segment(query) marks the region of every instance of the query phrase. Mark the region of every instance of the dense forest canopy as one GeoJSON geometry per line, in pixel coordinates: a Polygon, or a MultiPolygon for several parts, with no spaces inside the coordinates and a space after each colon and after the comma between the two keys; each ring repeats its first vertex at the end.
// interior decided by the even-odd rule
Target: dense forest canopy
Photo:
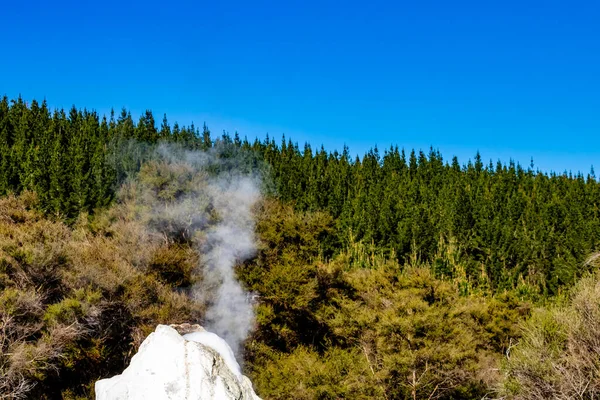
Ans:
{"type": "Polygon", "coordinates": [[[110,204],[120,183],[137,172],[153,146],[161,142],[174,142],[191,149],[203,150],[219,148],[221,158],[243,154],[244,168],[259,169],[271,179],[270,192],[285,202],[292,202],[298,211],[325,211],[333,217],[336,231],[321,243],[322,255],[330,258],[344,246],[360,242],[403,263],[412,260],[430,263],[437,277],[467,276],[472,287],[494,290],[526,285],[542,293],[555,294],[561,286],[572,283],[585,271],[584,260],[597,248],[600,235],[600,187],[594,175],[545,173],[510,162],[485,163],[479,153],[468,164],[461,165],[456,157],[446,161],[437,150],[408,152],[395,146],[380,153],[376,147],[361,157],[353,158],[347,148],[331,152],[306,145],[302,148],[284,137],[279,143],[273,138],[251,141],[226,134],[213,138],[207,127],[169,125],[166,115],[158,127],[151,111],[146,111],[136,122],[127,110],[101,117],[94,111],[76,109],[51,111],[45,102],[4,99],[0,100],[0,194],[36,191],[42,212],[72,220],[82,211],[91,213],[110,204]]]}

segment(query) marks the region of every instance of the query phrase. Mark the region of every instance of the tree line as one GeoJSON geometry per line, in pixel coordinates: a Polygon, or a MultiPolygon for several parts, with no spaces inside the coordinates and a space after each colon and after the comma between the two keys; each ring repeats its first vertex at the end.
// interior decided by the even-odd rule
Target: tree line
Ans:
{"type": "Polygon", "coordinates": [[[446,161],[438,150],[408,152],[396,146],[381,152],[376,147],[361,157],[353,157],[346,146],[339,152],[313,148],[307,143],[302,148],[286,137],[279,141],[269,137],[252,141],[225,134],[214,139],[207,127],[170,125],[165,115],[159,127],[151,111],[146,111],[136,122],[127,110],[101,117],[94,111],[73,107],[69,110],[50,110],[45,101],[27,103],[21,98],[10,100],[5,96],[0,102],[0,194],[36,191],[43,212],[72,220],[82,212],[93,214],[94,210],[108,206],[114,199],[116,190],[126,177],[139,170],[149,149],[162,142],[178,143],[186,148],[204,150],[219,148],[223,158],[245,153],[244,161],[268,174],[272,183],[271,193],[301,211],[327,211],[335,220],[335,230],[320,242],[322,256],[328,258],[357,242],[367,244],[371,251],[397,258],[401,265],[427,263],[438,277],[465,277],[473,284],[464,290],[499,290],[518,287],[530,287],[547,294],[555,294],[562,286],[572,284],[587,268],[586,257],[598,248],[600,236],[600,187],[592,170],[588,175],[535,171],[533,165],[526,168],[513,162],[485,162],[479,153],[469,162],[461,165],[456,157],[446,161]]]}

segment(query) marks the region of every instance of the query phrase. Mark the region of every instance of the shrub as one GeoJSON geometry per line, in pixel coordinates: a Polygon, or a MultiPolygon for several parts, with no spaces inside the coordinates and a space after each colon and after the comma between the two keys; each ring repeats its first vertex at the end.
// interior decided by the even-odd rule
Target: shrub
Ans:
{"type": "Polygon", "coordinates": [[[175,292],[173,288],[193,281],[192,267],[197,261],[192,251],[184,246],[163,245],[159,236],[150,235],[142,222],[131,218],[125,205],[99,213],[96,220],[82,215],[72,227],[45,218],[35,210],[35,198],[27,193],[21,197],[0,198],[0,398],[89,398],[93,396],[93,383],[98,379],[120,373],[141,341],[157,324],[196,321],[201,317],[202,306],[192,302],[182,293],[175,292]]]}
{"type": "Polygon", "coordinates": [[[437,399],[480,398],[488,394],[501,378],[498,371],[503,352],[519,334],[516,324],[528,315],[529,307],[508,293],[496,296],[462,295],[458,282],[436,278],[429,266],[400,266],[396,260],[373,254],[362,257],[361,244],[352,244],[348,251],[327,262],[302,255],[292,248],[302,248],[302,244],[311,242],[318,231],[304,226],[297,227],[299,241],[280,240],[277,236],[287,231],[271,231],[262,238],[267,252],[241,269],[241,275],[259,295],[261,302],[258,309],[258,328],[247,348],[251,377],[260,395],[267,399],[290,398],[336,399],[341,398],[424,398],[437,399]],[[267,256],[275,250],[286,257],[267,256]]]}
{"type": "Polygon", "coordinates": [[[560,399],[583,398],[596,398],[600,396],[600,276],[596,274],[584,278],[576,285],[568,297],[550,308],[537,310],[523,328],[523,337],[520,342],[511,348],[504,366],[505,376],[501,393],[508,398],[529,400],[553,398],[560,399]]]}

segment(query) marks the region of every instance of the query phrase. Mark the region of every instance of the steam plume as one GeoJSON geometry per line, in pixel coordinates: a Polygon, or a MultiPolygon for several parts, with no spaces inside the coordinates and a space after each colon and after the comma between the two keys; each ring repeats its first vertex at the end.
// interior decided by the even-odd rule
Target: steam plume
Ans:
{"type": "Polygon", "coordinates": [[[148,213],[147,222],[154,232],[169,240],[183,240],[190,242],[200,251],[202,280],[191,289],[191,297],[207,304],[205,327],[225,339],[236,354],[239,354],[240,346],[247,337],[254,323],[253,307],[249,297],[235,277],[234,268],[236,264],[252,256],[256,252],[255,225],[251,209],[261,197],[261,181],[257,174],[242,172],[235,158],[220,159],[218,148],[205,152],[195,152],[168,145],[160,145],[156,151],[152,161],[144,166],[138,175],[135,193],[137,200],[148,213]]]}
{"type": "Polygon", "coordinates": [[[222,218],[217,225],[208,230],[203,252],[206,256],[207,268],[204,279],[208,283],[217,285],[216,295],[214,301],[207,311],[207,329],[216,333],[228,342],[235,352],[239,352],[239,345],[247,336],[252,326],[254,319],[253,309],[248,296],[235,278],[233,268],[236,262],[251,257],[256,251],[254,232],[254,222],[252,216],[252,207],[260,197],[260,192],[255,182],[251,178],[230,175],[226,178],[220,178],[210,184],[215,209],[222,218]]]}

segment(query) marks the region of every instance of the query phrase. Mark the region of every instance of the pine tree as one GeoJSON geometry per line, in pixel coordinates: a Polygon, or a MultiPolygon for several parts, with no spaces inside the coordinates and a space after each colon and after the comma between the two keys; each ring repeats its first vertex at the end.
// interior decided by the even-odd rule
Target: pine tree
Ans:
{"type": "Polygon", "coordinates": [[[205,150],[210,148],[214,145],[213,144],[210,131],[207,126],[205,122],[203,125],[202,137],[202,141],[200,147],[200,148],[205,150]]]}
{"type": "Polygon", "coordinates": [[[52,145],[51,118],[50,112],[48,109],[46,101],[44,101],[35,116],[33,121],[34,141],[32,146],[35,150],[33,162],[34,163],[32,188],[34,189],[44,210],[49,201],[50,179],[48,170],[51,160],[52,145]]]}
{"type": "Polygon", "coordinates": [[[166,114],[164,114],[163,119],[159,133],[159,138],[162,140],[166,140],[170,139],[171,135],[171,129],[169,124],[167,118],[166,114]]]}
{"type": "Polygon", "coordinates": [[[12,190],[11,179],[13,166],[12,157],[13,133],[12,127],[10,121],[10,117],[9,102],[7,96],[4,96],[0,102],[0,195],[3,195],[12,190]]]}
{"type": "Polygon", "coordinates": [[[63,110],[59,111],[55,111],[51,124],[53,133],[52,150],[50,157],[49,175],[50,177],[49,200],[48,210],[58,215],[64,215],[68,210],[68,205],[67,198],[70,191],[69,162],[67,155],[68,146],[67,145],[67,134],[66,130],[67,122],[66,116],[63,110]]]}

